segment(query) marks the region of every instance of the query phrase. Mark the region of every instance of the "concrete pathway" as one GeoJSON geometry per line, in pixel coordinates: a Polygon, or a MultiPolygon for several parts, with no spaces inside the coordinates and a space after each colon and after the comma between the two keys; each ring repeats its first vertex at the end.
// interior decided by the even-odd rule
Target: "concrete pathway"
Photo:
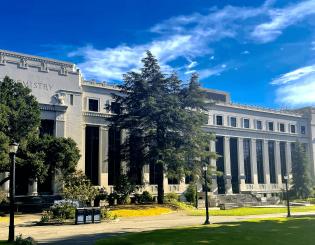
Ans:
{"type": "MultiPolygon", "coordinates": [[[[188,216],[182,212],[177,212],[158,216],[126,218],[108,223],[104,222],[99,224],[79,225],[34,226],[33,222],[39,220],[40,215],[26,215],[17,217],[16,228],[16,234],[21,234],[25,237],[30,236],[32,237],[41,244],[65,244],[69,245],[84,244],[93,244],[96,240],[110,236],[127,233],[169,228],[197,225],[203,224],[205,218],[201,216],[188,216]]],[[[286,214],[268,214],[266,215],[236,216],[215,216],[209,218],[212,223],[217,223],[234,222],[256,218],[286,217],[286,214]]],[[[2,222],[0,225],[1,234],[0,235],[0,240],[4,240],[7,239],[8,227],[7,223],[2,222]]],[[[315,212],[304,212],[302,213],[294,213],[294,216],[315,215],[315,212]]]]}

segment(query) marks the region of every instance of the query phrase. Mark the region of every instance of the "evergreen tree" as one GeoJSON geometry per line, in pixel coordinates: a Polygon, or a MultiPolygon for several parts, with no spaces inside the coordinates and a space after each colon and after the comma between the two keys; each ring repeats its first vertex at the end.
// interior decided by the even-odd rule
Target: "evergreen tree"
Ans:
{"type": "Polygon", "coordinates": [[[209,133],[204,132],[201,128],[205,121],[206,117],[204,110],[207,105],[203,96],[203,92],[199,85],[197,75],[193,75],[188,85],[185,86],[175,73],[167,76],[162,73],[155,57],[148,51],[146,56],[142,61],[143,67],[139,73],[135,72],[130,72],[124,75],[124,83],[120,86],[121,94],[115,96],[116,102],[121,104],[123,110],[112,119],[115,126],[127,131],[127,138],[124,147],[124,158],[127,162],[131,173],[133,169],[141,170],[145,164],[150,163],[151,166],[155,166],[158,188],[158,202],[163,204],[164,196],[164,191],[163,184],[164,176],[175,177],[180,179],[188,172],[192,174],[200,173],[201,164],[205,159],[209,159],[214,156],[207,148],[212,137],[209,133]],[[190,164],[188,157],[198,164],[190,164]]]}
{"type": "Polygon", "coordinates": [[[307,198],[310,194],[312,185],[310,177],[310,170],[309,172],[310,163],[309,159],[306,153],[306,149],[304,147],[300,142],[295,142],[292,148],[292,187],[291,189],[293,193],[297,198],[301,198],[303,199],[307,198]]]}

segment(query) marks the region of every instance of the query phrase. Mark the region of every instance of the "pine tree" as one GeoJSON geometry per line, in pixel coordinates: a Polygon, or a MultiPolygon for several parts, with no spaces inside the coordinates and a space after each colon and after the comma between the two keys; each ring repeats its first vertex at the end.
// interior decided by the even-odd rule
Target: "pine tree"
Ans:
{"type": "Polygon", "coordinates": [[[158,189],[158,202],[163,204],[164,198],[164,192],[163,181],[165,176],[175,177],[181,179],[186,173],[195,174],[200,173],[201,163],[214,156],[207,148],[212,137],[209,133],[204,132],[201,127],[204,123],[207,116],[203,112],[207,105],[203,97],[203,93],[198,82],[198,78],[196,74],[193,75],[188,85],[185,86],[175,73],[168,76],[164,75],[161,71],[156,58],[148,51],[146,56],[142,61],[143,67],[139,73],[135,72],[130,72],[124,75],[124,84],[120,86],[121,94],[115,96],[116,102],[121,104],[123,111],[112,119],[113,125],[127,131],[127,138],[124,147],[123,154],[131,173],[134,169],[141,170],[145,164],[149,164],[155,167],[158,189]],[[187,158],[193,159],[193,165],[187,158]]]}
{"type": "Polygon", "coordinates": [[[310,162],[308,156],[307,156],[305,147],[299,142],[295,142],[292,148],[292,187],[291,189],[294,194],[297,198],[301,198],[303,199],[307,198],[310,194],[312,185],[309,172],[310,162]]]}

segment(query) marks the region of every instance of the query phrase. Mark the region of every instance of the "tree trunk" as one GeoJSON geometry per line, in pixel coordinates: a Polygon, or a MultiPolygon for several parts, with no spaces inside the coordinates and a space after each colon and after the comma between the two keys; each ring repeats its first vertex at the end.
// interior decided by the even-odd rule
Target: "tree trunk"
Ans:
{"type": "Polygon", "coordinates": [[[158,182],[157,180],[158,186],[158,204],[164,204],[164,174],[163,165],[161,164],[157,164],[157,172],[158,182]]]}

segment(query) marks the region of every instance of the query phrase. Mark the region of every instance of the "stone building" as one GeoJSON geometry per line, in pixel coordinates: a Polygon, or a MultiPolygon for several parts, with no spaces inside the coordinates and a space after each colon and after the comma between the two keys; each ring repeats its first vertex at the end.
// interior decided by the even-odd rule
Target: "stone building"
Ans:
{"type": "MultiPolygon", "coordinates": [[[[53,135],[59,137],[72,137],[77,144],[82,156],[78,164],[78,168],[84,171],[94,185],[105,187],[108,191],[112,191],[113,184],[119,173],[120,160],[119,155],[119,147],[122,137],[120,133],[109,127],[109,119],[120,105],[113,104],[112,93],[119,93],[118,87],[93,81],[86,81],[74,64],[66,62],[8,51],[0,50],[0,80],[7,76],[32,89],[32,93],[40,103],[41,115],[41,124],[40,133],[53,135]],[[113,112],[106,109],[108,104],[112,104],[113,112]]],[[[283,176],[290,172],[291,166],[291,153],[292,143],[299,141],[303,143],[311,160],[312,175],[314,175],[315,159],[315,108],[310,107],[292,111],[283,111],[236,104],[232,103],[228,93],[206,89],[206,95],[216,103],[208,110],[208,123],[203,126],[204,130],[215,133],[217,140],[210,143],[210,148],[221,156],[217,161],[212,160],[211,164],[224,173],[223,176],[212,176],[212,190],[214,194],[253,193],[268,195],[281,192],[283,188],[283,176]]],[[[24,183],[17,183],[17,194],[55,193],[57,189],[54,183],[38,184],[34,182],[27,187],[24,183]]],[[[146,165],[143,170],[144,181],[146,184],[144,188],[153,194],[157,194],[157,188],[155,184],[154,169],[146,165]]],[[[187,185],[184,180],[165,179],[165,192],[183,193],[187,185]]],[[[0,173],[0,179],[4,178],[8,173],[0,173]]]]}

